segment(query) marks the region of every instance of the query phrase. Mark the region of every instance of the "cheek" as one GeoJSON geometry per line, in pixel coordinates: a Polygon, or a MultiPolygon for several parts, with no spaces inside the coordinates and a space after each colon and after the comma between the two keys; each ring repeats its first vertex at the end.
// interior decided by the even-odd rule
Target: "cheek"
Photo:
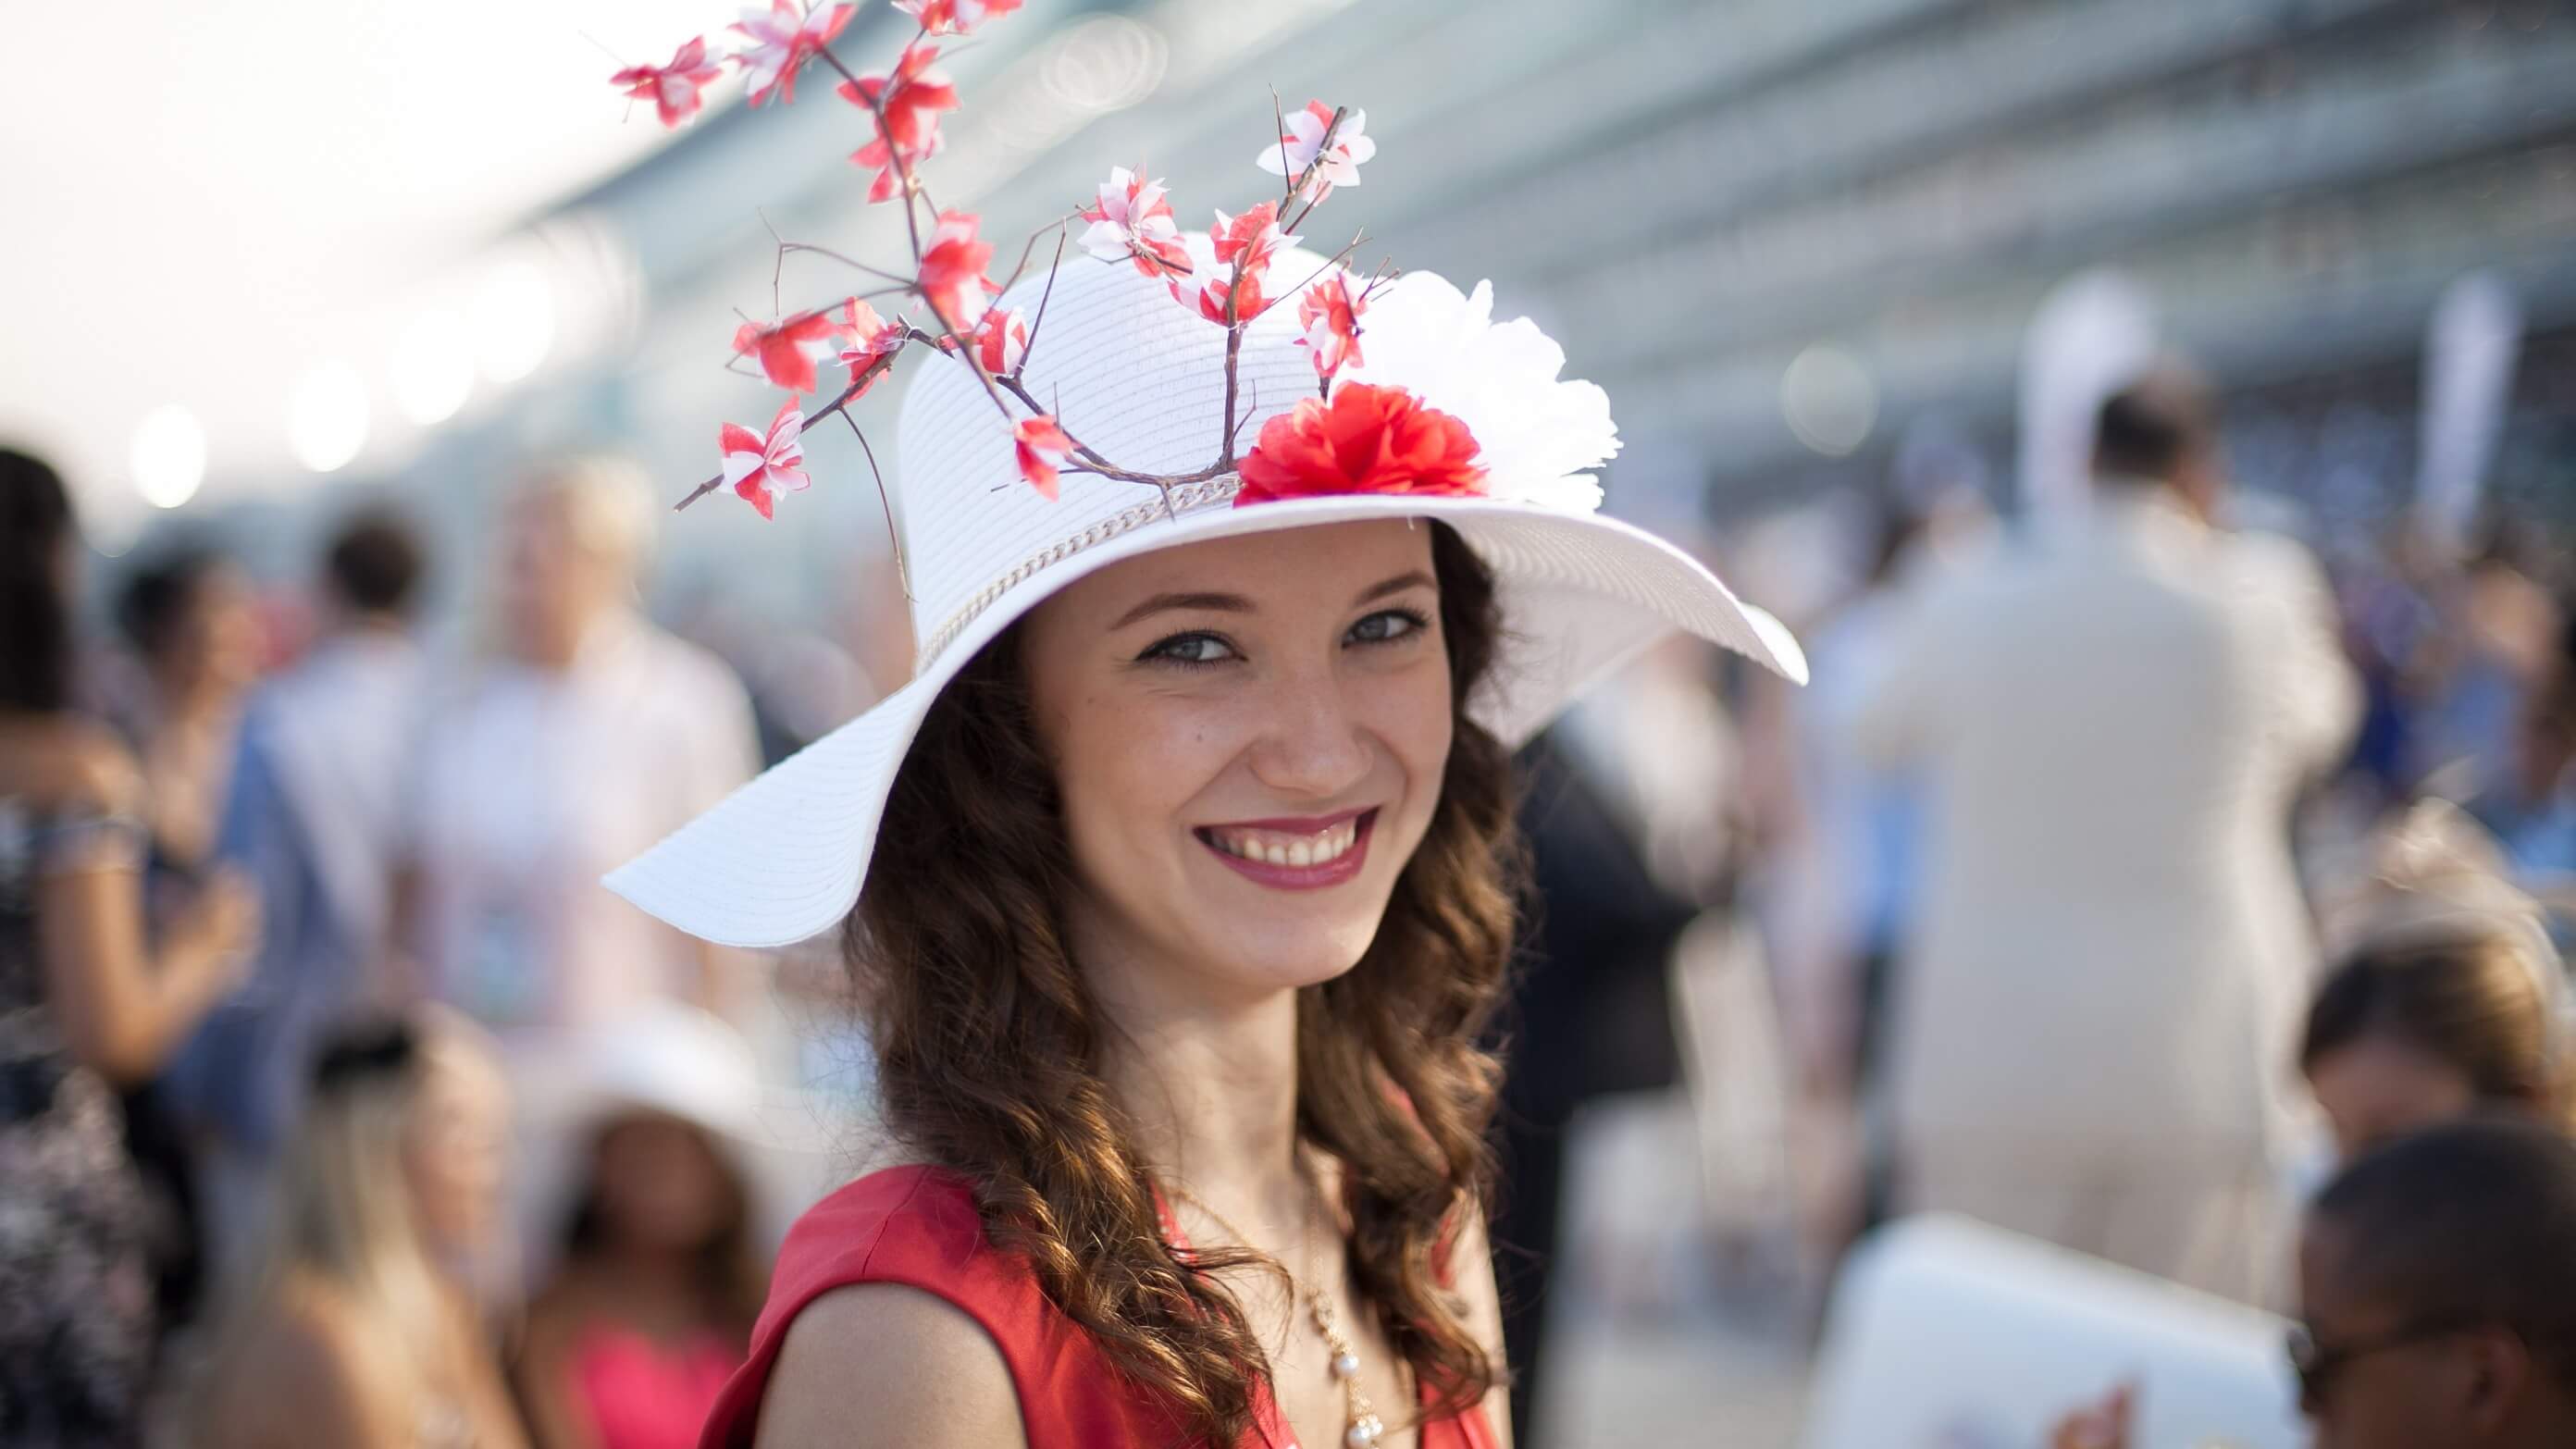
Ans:
{"type": "Polygon", "coordinates": [[[1455,725],[1450,682],[1445,658],[1437,655],[1380,682],[1370,693],[1370,715],[1375,733],[1407,776],[1408,794],[1424,816],[1436,801],[1454,739],[1455,725]]]}
{"type": "Polygon", "coordinates": [[[1150,694],[1081,698],[1052,728],[1049,751],[1073,847],[1086,865],[1102,865],[1102,852],[1131,852],[1140,842],[1178,836],[1187,823],[1188,807],[1244,750],[1251,711],[1225,702],[1150,694]]]}

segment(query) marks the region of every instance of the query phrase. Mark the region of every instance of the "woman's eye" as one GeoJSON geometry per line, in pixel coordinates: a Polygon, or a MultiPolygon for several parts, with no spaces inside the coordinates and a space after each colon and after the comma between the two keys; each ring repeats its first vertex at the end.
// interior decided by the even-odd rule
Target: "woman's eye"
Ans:
{"type": "Polygon", "coordinates": [[[1352,626],[1347,638],[1356,643],[1380,643],[1391,642],[1417,633],[1426,627],[1427,621],[1420,615],[1408,610],[1387,610],[1367,616],[1352,626]]]}
{"type": "Polygon", "coordinates": [[[1175,636],[1157,643],[1149,648],[1144,655],[1145,659],[1193,666],[1220,664],[1234,653],[1231,647],[1220,635],[1195,633],[1175,636]]]}

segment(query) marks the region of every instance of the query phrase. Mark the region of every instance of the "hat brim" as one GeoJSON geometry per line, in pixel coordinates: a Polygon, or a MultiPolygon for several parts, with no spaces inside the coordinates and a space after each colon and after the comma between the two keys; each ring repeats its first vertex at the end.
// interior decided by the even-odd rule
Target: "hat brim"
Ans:
{"type": "Polygon", "coordinates": [[[909,683],[860,716],[776,766],[605,879],[610,890],[694,937],[743,948],[777,948],[838,925],[858,899],[894,776],[937,695],[983,647],[1040,602],[1087,574],[1141,553],[1250,533],[1383,518],[1431,518],[1454,528],[1495,574],[1506,638],[1498,665],[1470,705],[1470,715],[1510,746],[1531,737],[1582,692],[1676,629],[1736,651],[1798,683],[1807,668],[1793,637],[1768,615],[1741,602],[1707,570],[1671,544],[1616,520],[1478,497],[1360,495],[1274,501],[1243,508],[1206,509],[1136,529],[1045,568],[997,599],[909,683]]]}

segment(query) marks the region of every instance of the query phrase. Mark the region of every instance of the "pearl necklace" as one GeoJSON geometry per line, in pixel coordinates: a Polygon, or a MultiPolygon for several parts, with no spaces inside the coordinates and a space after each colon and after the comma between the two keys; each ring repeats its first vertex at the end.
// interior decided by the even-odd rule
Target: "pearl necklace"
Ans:
{"type": "MultiPolygon", "coordinates": [[[[1288,1280],[1293,1298],[1305,1302],[1312,1324],[1330,1351],[1329,1371],[1343,1389],[1346,1407],[1345,1449],[1372,1449],[1386,1429],[1359,1382],[1361,1363],[1348,1336],[1343,1332],[1332,1299],[1316,1285],[1309,1216],[1301,1225],[1299,1239],[1303,1275],[1288,1272],[1284,1264],[1273,1263],[1288,1280]]],[[[1247,1250],[1257,1252],[1252,1239],[1183,1184],[1169,1184],[1172,1195],[1196,1208],[1247,1250]]]]}

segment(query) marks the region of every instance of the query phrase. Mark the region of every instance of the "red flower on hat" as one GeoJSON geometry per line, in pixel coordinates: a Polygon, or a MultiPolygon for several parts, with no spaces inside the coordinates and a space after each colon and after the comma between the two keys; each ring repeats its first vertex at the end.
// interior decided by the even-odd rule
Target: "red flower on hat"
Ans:
{"type": "Polygon", "coordinates": [[[724,423],[720,435],[723,479],[765,519],[772,518],[775,499],[781,491],[803,491],[810,486],[801,449],[802,414],[795,398],[786,399],[764,437],[736,424],[724,423]]]}
{"type": "Polygon", "coordinates": [[[1253,449],[1242,459],[1236,506],[1284,498],[1353,494],[1482,496],[1486,470],[1476,462],[1481,447],[1460,419],[1429,407],[1401,388],[1351,383],[1336,390],[1329,401],[1305,398],[1291,412],[1274,416],[1264,425],[1253,449]]]}
{"type": "Polygon", "coordinates": [[[1017,464],[1022,477],[1043,497],[1051,502],[1058,498],[1057,475],[1075,446],[1051,415],[1038,415],[1019,421],[1014,430],[1017,464]]]}
{"type": "Polygon", "coordinates": [[[884,112],[877,136],[850,157],[854,163],[879,169],[867,195],[870,202],[883,202],[900,193],[902,173],[939,151],[942,141],[937,124],[937,113],[958,108],[957,92],[945,77],[928,69],[938,56],[937,47],[918,43],[906,48],[891,75],[871,73],[841,84],[835,93],[872,114],[884,112]]]}
{"type": "Polygon", "coordinates": [[[966,329],[979,320],[996,288],[983,274],[995,250],[991,244],[977,239],[978,216],[949,210],[940,214],[932,238],[922,253],[917,284],[940,318],[950,327],[966,329]]]}
{"type": "Polygon", "coordinates": [[[829,45],[856,12],[854,3],[833,3],[808,11],[789,0],[773,0],[769,11],[745,10],[741,21],[730,28],[749,42],[733,56],[743,69],[749,85],[748,101],[756,107],[774,95],[783,103],[792,102],[796,72],[806,61],[829,45]]]}
{"type": "Polygon", "coordinates": [[[827,313],[817,312],[800,313],[768,328],[747,321],[739,327],[732,344],[737,355],[756,356],[767,379],[774,384],[800,394],[815,391],[819,383],[815,361],[842,330],[827,313]]]}
{"type": "Polygon", "coordinates": [[[1309,349],[1319,377],[1329,380],[1344,364],[1362,364],[1357,318],[1366,310],[1365,286],[1347,272],[1336,268],[1304,293],[1299,303],[1299,319],[1304,332],[1296,344],[1309,349]]]}
{"type": "Polygon", "coordinates": [[[611,83],[624,88],[631,99],[654,100],[661,122],[672,129],[684,124],[701,109],[701,90],[721,76],[721,64],[708,60],[705,39],[697,36],[680,47],[669,64],[661,67],[642,65],[625,68],[611,77],[611,83]]]}
{"type": "Polygon", "coordinates": [[[1024,0],[896,0],[896,8],[914,16],[925,30],[934,35],[965,34],[984,21],[1019,10],[1024,0]]]}

